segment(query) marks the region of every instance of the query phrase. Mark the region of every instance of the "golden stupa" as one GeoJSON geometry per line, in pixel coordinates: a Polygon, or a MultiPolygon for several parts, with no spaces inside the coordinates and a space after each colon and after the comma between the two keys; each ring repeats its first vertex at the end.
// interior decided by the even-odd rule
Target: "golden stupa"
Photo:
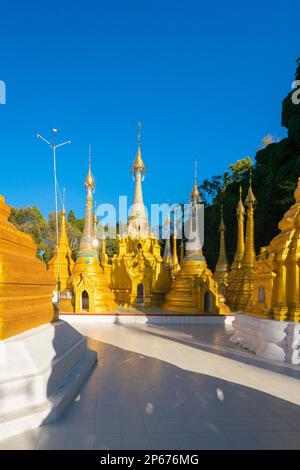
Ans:
{"type": "Polygon", "coordinates": [[[64,205],[63,207],[61,217],[61,224],[59,241],[58,246],[56,246],[53,258],[49,262],[49,270],[53,272],[58,284],[60,281],[60,290],[63,291],[66,289],[68,280],[71,276],[74,265],[74,262],[72,258],[72,253],[69,244],[67,235],[66,224],[66,213],[64,205]]]}
{"type": "Polygon", "coordinates": [[[181,268],[181,266],[179,262],[177,251],[177,241],[176,228],[177,230],[176,223],[176,218],[175,218],[173,234],[173,247],[172,266],[172,278],[174,279],[181,268]]]}
{"type": "Polygon", "coordinates": [[[220,238],[220,243],[219,254],[214,274],[214,279],[217,281],[220,291],[224,294],[228,284],[227,280],[228,276],[228,270],[229,264],[226,251],[225,237],[225,233],[226,229],[223,216],[223,204],[221,207],[221,216],[219,228],[220,238]]]}
{"type": "Polygon", "coordinates": [[[213,278],[212,272],[208,269],[203,255],[200,237],[200,218],[199,214],[201,201],[195,174],[194,184],[190,199],[191,205],[191,214],[189,232],[190,236],[186,244],[186,253],[181,268],[172,282],[170,292],[166,294],[165,301],[163,305],[163,309],[182,313],[201,314],[205,313],[218,314],[225,314],[230,311],[224,302],[224,297],[219,293],[217,283],[213,278]]]}
{"type": "Polygon", "coordinates": [[[13,336],[32,328],[51,322],[54,318],[54,311],[51,299],[55,288],[55,280],[53,274],[46,270],[45,265],[36,257],[37,247],[29,235],[19,231],[8,220],[10,213],[10,208],[5,202],[4,197],[0,195],[0,340],[13,336]]]}
{"type": "Polygon", "coordinates": [[[237,221],[237,246],[233,262],[232,263],[230,271],[227,278],[227,285],[225,293],[226,302],[233,311],[235,307],[235,300],[238,293],[239,285],[238,272],[241,267],[245,246],[244,233],[244,229],[245,209],[242,200],[242,188],[240,185],[239,192],[239,199],[236,211],[237,221]]]}
{"type": "Polygon", "coordinates": [[[140,141],[140,130],[141,126],[139,122],[138,151],[131,170],[135,183],[134,198],[130,213],[128,218],[126,233],[117,234],[117,254],[112,257],[111,264],[104,263],[104,271],[107,279],[110,279],[110,286],[115,295],[117,303],[127,307],[131,307],[160,305],[163,301],[164,295],[170,289],[171,275],[171,271],[167,268],[161,255],[160,245],[157,237],[151,232],[143,200],[142,183],[146,170],[141,154],[140,141]]]}
{"type": "Polygon", "coordinates": [[[254,265],[253,284],[253,304],[247,308],[247,313],[257,316],[267,318],[273,318],[277,320],[289,320],[295,322],[299,322],[300,316],[300,302],[299,287],[300,271],[299,267],[300,261],[300,177],[294,194],[295,202],[285,214],[278,225],[280,233],[272,239],[269,246],[262,248],[259,256],[254,265]]]}
{"type": "Polygon", "coordinates": [[[93,206],[93,195],[95,187],[94,179],[91,172],[91,165],[89,161],[89,168],[87,177],[85,181],[85,187],[87,192],[85,218],[83,236],[82,236],[79,250],[73,271],[67,283],[67,287],[63,293],[60,303],[60,310],[63,312],[102,313],[115,310],[117,307],[114,300],[114,296],[108,286],[102,269],[100,266],[98,254],[98,241],[95,237],[94,231],[93,206]]]}
{"type": "Polygon", "coordinates": [[[246,213],[247,217],[246,226],[245,247],[240,269],[237,272],[237,279],[238,291],[234,300],[235,310],[245,310],[253,301],[253,279],[254,265],[256,257],[254,243],[254,211],[256,200],[252,190],[251,177],[250,178],[250,183],[246,199],[245,198],[246,213]]]}

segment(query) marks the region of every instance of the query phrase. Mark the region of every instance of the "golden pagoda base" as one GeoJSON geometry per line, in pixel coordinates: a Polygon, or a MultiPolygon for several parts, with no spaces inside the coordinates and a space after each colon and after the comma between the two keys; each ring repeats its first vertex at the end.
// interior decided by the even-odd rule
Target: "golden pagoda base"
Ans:
{"type": "Polygon", "coordinates": [[[142,306],[147,307],[158,306],[162,305],[166,293],[169,291],[171,282],[171,268],[165,265],[160,254],[160,246],[157,239],[149,234],[148,236],[135,238],[128,236],[122,239],[119,235],[117,239],[118,253],[112,257],[112,265],[104,265],[104,271],[107,279],[108,274],[111,275],[109,284],[114,294],[117,303],[125,307],[137,307],[142,306]]]}
{"type": "Polygon", "coordinates": [[[185,313],[189,313],[198,315],[203,314],[225,315],[231,312],[225,304],[223,296],[219,293],[217,284],[213,278],[211,271],[207,268],[205,260],[202,253],[194,252],[188,252],[185,258],[181,269],[172,283],[170,292],[166,296],[165,302],[162,307],[164,310],[185,313]]]}
{"type": "Polygon", "coordinates": [[[65,312],[78,312],[90,314],[99,314],[114,311],[117,307],[117,306],[114,300],[114,295],[107,285],[105,277],[101,267],[100,267],[98,258],[91,258],[89,255],[89,258],[82,257],[77,259],[73,273],[68,282],[66,290],[62,293],[62,297],[60,303],[60,311],[65,312]],[[86,298],[86,306],[84,303],[86,298]]]}
{"type": "Polygon", "coordinates": [[[283,321],[288,320],[288,309],[287,305],[277,305],[273,307],[272,312],[272,317],[276,320],[283,321]]]}

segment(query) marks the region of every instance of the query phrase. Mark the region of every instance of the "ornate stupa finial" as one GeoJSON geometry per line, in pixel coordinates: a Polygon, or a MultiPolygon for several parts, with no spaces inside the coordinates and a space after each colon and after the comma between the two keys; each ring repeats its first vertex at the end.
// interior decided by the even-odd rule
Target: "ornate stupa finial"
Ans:
{"type": "Polygon", "coordinates": [[[59,244],[55,248],[54,254],[52,258],[49,262],[49,268],[53,273],[58,281],[60,282],[62,291],[65,289],[70,275],[71,275],[74,264],[72,257],[72,253],[69,245],[67,233],[66,211],[65,206],[65,188],[63,188],[62,207],[60,225],[59,244]]]}
{"type": "Polygon", "coordinates": [[[66,213],[65,208],[65,194],[66,190],[64,186],[63,190],[62,205],[62,212],[65,216],[66,213]]]}
{"type": "Polygon", "coordinates": [[[131,169],[131,173],[135,182],[134,198],[127,224],[128,234],[133,238],[141,237],[144,238],[149,236],[149,226],[145,208],[143,201],[142,184],[146,170],[144,163],[142,159],[140,147],[141,136],[140,132],[141,128],[141,124],[139,121],[138,128],[138,151],[135,160],[131,169]]]}
{"type": "Polygon", "coordinates": [[[220,222],[219,226],[220,240],[219,254],[215,270],[214,277],[220,287],[222,292],[224,293],[227,285],[228,270],[229,266],[226,250],[225,239],[225,233],[226,229],[224,221],[223,210],[223,202],[220,208],[220,222]]]}
{"type": "Polygon", "coordinates": [[[78,258],[80,257],[97,256],[97,252],[94,242],[93,244],[94,239],[93,208],[93,195],[95,188],[94,177],[93,179],[91,168],[91,145],[89,145],[89,150],[88,154],[89,158],[89,163],[88,174],[86,178],[84,183],[87,193],[86,200],[86,204],[85,219],[84,226],[83,235],[81,239],[80,246],[78,254],[78,258]]]}
{"type": "Polygon", "coordinates": [[[174,215],[173,234],[173,265],[172,272],[173,276],[176,276],[177,273],[180,269],[180,264],[178,259],[177,248],[177,232],[176,234],[177,229],[177,225],[176,214],[174,210],[174,215]]]}
{"type": "Polygon", "coordinates": [[[141,174],[142,177],[144,177],[146,170],[141,154],[141,128],[142,126],[140,121],[139,120],[138,127],[138,149],[137,154],[135,160],[131,169],[131,172],[135,177],[137,172],[141,174]]]}
{"type": "Polygon", "coordinates": [[[246,205],[250,205],[249,204],[253,205],[256,203],[256,199],[253,192],[252,187],[252,170],[250,167],[249,182],[249,187],[247,196],[245,200],[246,205]]]}
{"type": "Polygon", "coordinates": [[[164,223],[165,229],[165,246],[163,260],[164,258],[164,264],[167,266],[172,266],[173,264],[172,254],[171,247],[170,239],[171,225],[170,213],[168,212],[164,223]]]}
{"type": "Polygon", "coordinates": [[[242,261],[242,265],[248,266],[252,267],[254,263],[255,258],[254,235],[254,210],[256,203],[256,199],[253,192],[252,187],[252,173],[250,170],[249,185],[248,192],[245,201],[247,212],[246,234],[245,243],[245,247],[242,261]]]}
{"type": "Polygon", "coordinates": [[[225,232],[226,229],[224,221],[224,212],[223,203],[221,203],[220,210],[220,217],[219,232],[225,232]]]}
{"type": "Polygon", "coordinates": [[[239,214],[243,214],[245,213],[245,209],[242,200],[242,187],[240,184],[239,189],[239,199],[236,211],[237,216],[239,216],[239,214]]]}
{"type": "Polygon", "coordinates": [[[190,200],[192,204],[197,204],[201,202],[200,192],[199,191],[197,183],[197,160],[195,160],[194,163],[194,183],[192,191],[190,196],[190,200]]]}
{"type": "Polygon", "coordinates": [[[72,292],[72,299],[64,298],[62,305],[63,311],[68,311],[98,313],[113,311],[116,307],[113,292],[109,289],[103,270],[100,266],[99,261],[99,253],[98,244],[94,237],[93,212],[93,194],[95,185],[91,169],[91,148],[89,145],[89,166],[88,175],[85,181],[86,195],[85,213],[83,234],[81,238],[79,249],[73,271],[68,281],[67,289],[72,292]]]}
{"type": "Polygon", "coordinates": [[[239,282],[238,275],[241,265],[243,259],[245,244],[244,229],[245,209],[242,200],[242,187],[240,184],[239,191],[239,198],[236,210],[237,224],[237,244],[234,259],[231,265],[231,270],[229,274],[227,279],[228,285],[226,289],[226,300],[228,304],[231,308],[235,309],[235,304],[236,300],[239,290],[239,282]]]}
{"type": "Polygon", "coordinates": [[[142,129],[141,121],[139,121],[138,124],[138,147],[142,146],[141,145],[141,127],[142,129]]]}
{"type": "Polygon", "coordinates": [[[237,243],[237,247],[232,267],[232,269],[237,268],[239,267],[244,253],[244,242],[245,244],[244,235],[244,225],[245,209],[242,200],[242,187],[240,184],[239,191],[239,199],[236,211],[237,221],[238,226],[237,243]]]}
{"type": "Polygon", "coordinates": [[[85,186],[86,188],[90,187],[94,193],[95,188],[95,184],[91,169],[91,146],[89,143],[88,152],[88,174],[85,181],[85,186]]]}

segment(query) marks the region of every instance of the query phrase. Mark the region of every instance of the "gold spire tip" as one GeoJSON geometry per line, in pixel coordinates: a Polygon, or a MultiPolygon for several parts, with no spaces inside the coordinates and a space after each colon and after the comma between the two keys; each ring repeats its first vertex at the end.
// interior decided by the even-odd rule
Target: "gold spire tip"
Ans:
{"type": "Polygon", "coordinates": [[[140,120],[138,123],[138,147],[140,147],[141,143],[141,131],[142,125],[140,120]]]}

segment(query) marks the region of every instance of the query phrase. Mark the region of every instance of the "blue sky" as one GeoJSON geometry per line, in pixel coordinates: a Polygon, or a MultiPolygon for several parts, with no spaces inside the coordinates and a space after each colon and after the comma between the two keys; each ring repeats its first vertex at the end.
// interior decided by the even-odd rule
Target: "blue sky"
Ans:
{"type": "Polygon", "coordinates": [[[280,124],[281,102],[290,89],[295,70],[295,60],[299,54],[299,24],[300,4],[292,0],[288,2],[254,0],[250,3],[235,1],[216,1],[212,2],[167,0],[115,0],[57,1],[48,2],[2,2],[0,19],[0,78],[7,84],[7,105],[0,105],[0,154],[1,158],[0,191],[11,205],[37,204],[46,216],[53,207],[53,180],[51,155],[46,146],[35,138],[37,131],[48,138],[53,127],[59,129],[59,140],[71,139],[73,144],[58,150],[58,174],[61,187],[66,186],[66,206],[83,215],[85,194],[83,183],[87,170],[88,143],[93,145],[93,171],[97,185],[96,202],[116,203],[119,195],[133,195],[133,184],[129,171],[136,152],[137,122],[142,121],[142,154],[148,170],[144,185],[145,203],[186,201],[193,182],[193,161],[198,158],[199,180],[224,171],[229,164],[246,155],[253,157],[264,135],[270,133],[278,137],[287,135],[280,124]]]}

